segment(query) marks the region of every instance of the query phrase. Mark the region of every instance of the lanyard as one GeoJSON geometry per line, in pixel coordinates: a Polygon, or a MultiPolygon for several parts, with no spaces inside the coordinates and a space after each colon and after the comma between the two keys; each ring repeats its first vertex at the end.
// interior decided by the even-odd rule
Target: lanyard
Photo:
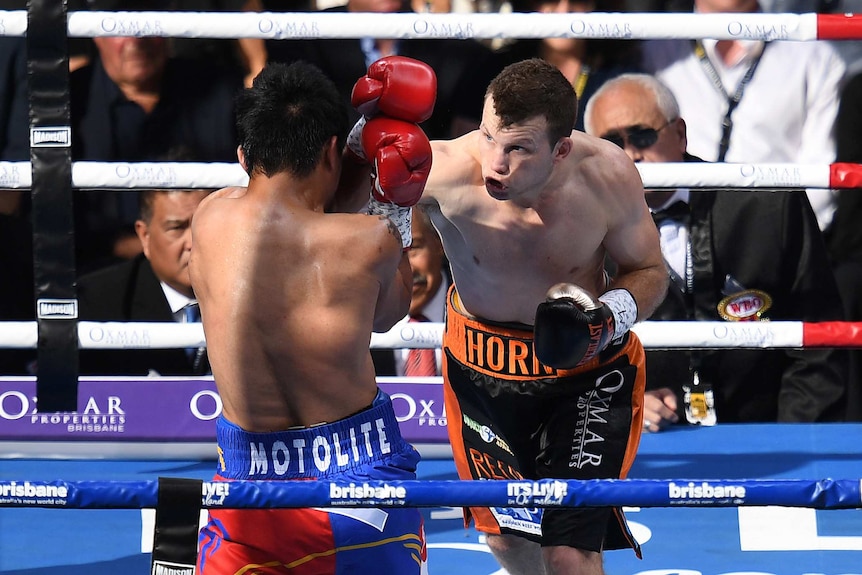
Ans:
{"type": "Polygon", "coordinates": [[[579,73],[574,83],[574,88],[577,97],[579,101],[582,97],[591,72],[590,66],[586,64],[583,64],[579,73]]]}
{"type": "Polygon", "coordinates": [[[730,138],[733,126],[731,115],[741,100],[745,88],[752,78],[766,47],[765,43],[755,56],[733,94],[728,93],[721,81],[719,75],[710,61],[700,40],[696,40],[694,51],[702,67],[718,92],[727,98],[727,110],[722,121],[722,136],[720,141],[717,162],[723,162],[729,148],[730,138]]]}

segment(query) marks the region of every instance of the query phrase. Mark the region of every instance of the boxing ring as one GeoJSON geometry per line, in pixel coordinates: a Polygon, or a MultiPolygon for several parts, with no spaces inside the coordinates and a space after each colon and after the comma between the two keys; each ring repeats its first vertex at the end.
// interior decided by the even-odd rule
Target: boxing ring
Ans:
{"type": "MultiPolygon", "coordinates": [[[[155,513],[162,482],[170,478],[200,481],[201,515],[208,507],[369,506],[418,506],[424,511],[431,574],[501,574],[480,533],[464,529],[458,505],[487,504],[524,508],[566,505],[623,505],[645,556],[641,561],[627,551],[605,554],[608,574],[666,575],[683,574],[862,575],[862,424],[774,424],[679,427],[643,437],[629,480],[458,482],[447,441],[440,379],[379,378],[380,387],[391,395],[403,435],[423,453],[418,481],[356,486],[323,481],[283,484],[244,482],[226,488],[209,482],[215,469],[214,428],[221,406],[212,378],[169,378],[75,377],[75,409],[38,411],[35,399],[57,388],[36,377],[0,377],[0,575],[143,573],[151,567],[155,513]]],[[[739,14],[476,14],[394,15],[138,13],[72,12],[63,23],[68,37],[143,35],[225,38],[353,38],[361,36],[491,38],[564,36],[630,38],[682,38],[818,40],[862,38],[862,18],[853,15],[739,14]]],[[[782,322],[645,322],[634,327],[647,348],[751,348],[862,347],[862,324],[782,322]]],[[[56,301],[41,295],[38,322],[0,322],[0,347],[42,349],[46,340],[69,350],[68,337],[80,346],[98,349],[205,346],[201,326],[78,322],[66,312],[70,294],[60,286],[56,301]],[[65,322],[59,331],[49,329],[51,322],[65,322]]],[[[646,187],[744,187],[752,189],[862,188],[862,165],[638,165],[646,187]]],[[[236,164],[204,164],[71,162],[67,156],[64,170],[54,171],[68,189],[207,188],[245,184],[246,176],[236,164]]],[[[57,160],[51,148],[67,148],[68,128],[37,115],[31,135],[33,162],[0,162],[0,188],[44,190],[46,173],[57,160]]],[[[373,336],[372,347],[440,347],[441,325],[430,324],[373,336]]],[[[34,28],[25,11],[0,11],[0,35],[21,36],[34,28]]]]}

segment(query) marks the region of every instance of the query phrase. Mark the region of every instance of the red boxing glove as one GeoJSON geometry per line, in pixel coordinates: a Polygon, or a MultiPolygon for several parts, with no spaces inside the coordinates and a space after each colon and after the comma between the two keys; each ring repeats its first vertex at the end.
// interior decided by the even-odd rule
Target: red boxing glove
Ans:
{"type": "Polygon", "coordinates": [[[429,139],[417,124],[381,116],[367,121],[361,136],[363,150],[373,165],[374,188],[372,192],[373,198],[380,202],[396,204],[401,207],[411,207],[418,202],[424,189],[432,165],[432,154],[429,139]]]}
{"type": "Polygon", "coordinates": [[[421,61],[401,56],[388,56],[378,60],[369,67],[367,74],[358,80],[354,86],[351,97],[352,105],[362,114],[369,117],[382,113],[391,117],[415,123],[423,122],[431,116],[435,104],[437,88],[437,81],[435,73],[431,67],[421,61]]]}

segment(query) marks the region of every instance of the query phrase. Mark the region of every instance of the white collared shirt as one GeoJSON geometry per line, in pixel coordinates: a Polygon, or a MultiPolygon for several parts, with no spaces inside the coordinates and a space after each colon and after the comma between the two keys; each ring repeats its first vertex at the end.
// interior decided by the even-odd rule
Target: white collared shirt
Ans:
{"type": "MultiPolygon", "coordinates": [[[[446,295],[448,291],[449,284],[444,275],[443,281],[437,292],[421,312],[431,322],[440,323],[444,322],[446,305],[446,295]]],[[[395,369],[398,376],[404,376],[404,366],[410,349],[399,349],[395,351],[395,369]]],[[[435,350],[438,373],[442,373],[442,351],[439,349],[435,350]]],[[[401,326],[409,322],[409,316],[406,316],[396,324],[396,327],[401,326]]]]}
{"type": "MultiPolygon", "coordinates": [[[[841,85],[847,67],[833,46],[826,42],[772,41],[765,47],[758,66],[732,116],[733,128],[725,161],[732,163],[828,164],[835,161],[836,146],[833,131],[837,115],[841,85]]],[[[727,110],[728,96],[718,91],[696,55],[690,40],[651,40],[643,43],[644,69],[653,73],[670,88],[678,101],[687,129],[687,151],[708,161],[716,161],[722,133],[722,121],[727,110]]],[[[749,66],[750,56],[728,67],[715,57],[715,42],[703,41],[704,48],[728,93],[733,94],[749,66]]],[[[828,227],[834,213],[834,190],[807,190],[822,230],[828,227]]]]}
{"type": "Polygon", "coordinates": [[[196,300],[186,297],[164,282],[160,282],[161,287],[168,303],[175,321],[182,323],[186,322],[184,308],[191,303],[197,303],[196,300]]]}
{"type": "MultiPolygon", "coordinates": [[[[688,251],[689,231],[684,222],[670,219],[662,222],[658,227],[661,250],[667,264],[676,275],[685,282],[686,276],[686,263],[688,251]]],[[[654,211],[659,211],[679,201],[689,204],[690,189],[677,189],[674,193],[664,204],[654,211]]]]}

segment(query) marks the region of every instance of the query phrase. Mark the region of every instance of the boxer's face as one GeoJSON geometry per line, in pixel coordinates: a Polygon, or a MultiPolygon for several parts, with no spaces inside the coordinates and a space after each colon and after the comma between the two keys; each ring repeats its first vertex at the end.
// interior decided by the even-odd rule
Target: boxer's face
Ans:
{"type": "Polygon", "coordinates": [[[632,82],[625,82],[605,92],[592,103],[590,131],[592,135],[612,141],[621,147],[634,162],[683,162],[687,144],[684,121],[678,118],[669,122],[656,105],[652,92],[632,82]]]}
{"type": "Polygon", "coordinates": [[[139,89],[157,89],[168,55],[166,39],[159,37],[146,37],[142,38],[128,37],[102,37],[92,39],[99,50],[100,57],[106,72],[111,79],[122,88],[126,85],[139,89]]]}
{"type": "Polygon", "coordinates": [[[413,274],[413,289],[409,315],[414,316],[422,314],[424,309],[439,290],[443,282],[443,269],[444,253],[442,244],[435,230],[421,218],[414,213],[412,224],[412,232],[413,240],[412,245],[408,252],[409,260],[413,274]]]}
{"type": "Polygon", "coordinates": [[[503,126],[495,111],[492,97],[486,97],[480,128],[480,158],[483,178],[488,195],[497,200],[510,200],[519,205],[529,205],[540,195],[553,173],[556,163],[566,157],[572,148],[571,138],[562,138],[552,145],[549,141],[547,119],[543,116],[536,116],[508,126],[503,126]]]}
{"type": "Polygon", "coordinates": [[[188,264],[192,245],[191,232],[191,224],[193,215],[203,198],[208,194],[204,191],[192,191],[186,192],[176,191],[156,194],[153,204],[153,215],[150,223],[139,219],[136,223],[136,231],[142,243],[143,250],[159,280],[163,281],[179,292],[189,297],[193,297],[188,268],[188,264]]]}

